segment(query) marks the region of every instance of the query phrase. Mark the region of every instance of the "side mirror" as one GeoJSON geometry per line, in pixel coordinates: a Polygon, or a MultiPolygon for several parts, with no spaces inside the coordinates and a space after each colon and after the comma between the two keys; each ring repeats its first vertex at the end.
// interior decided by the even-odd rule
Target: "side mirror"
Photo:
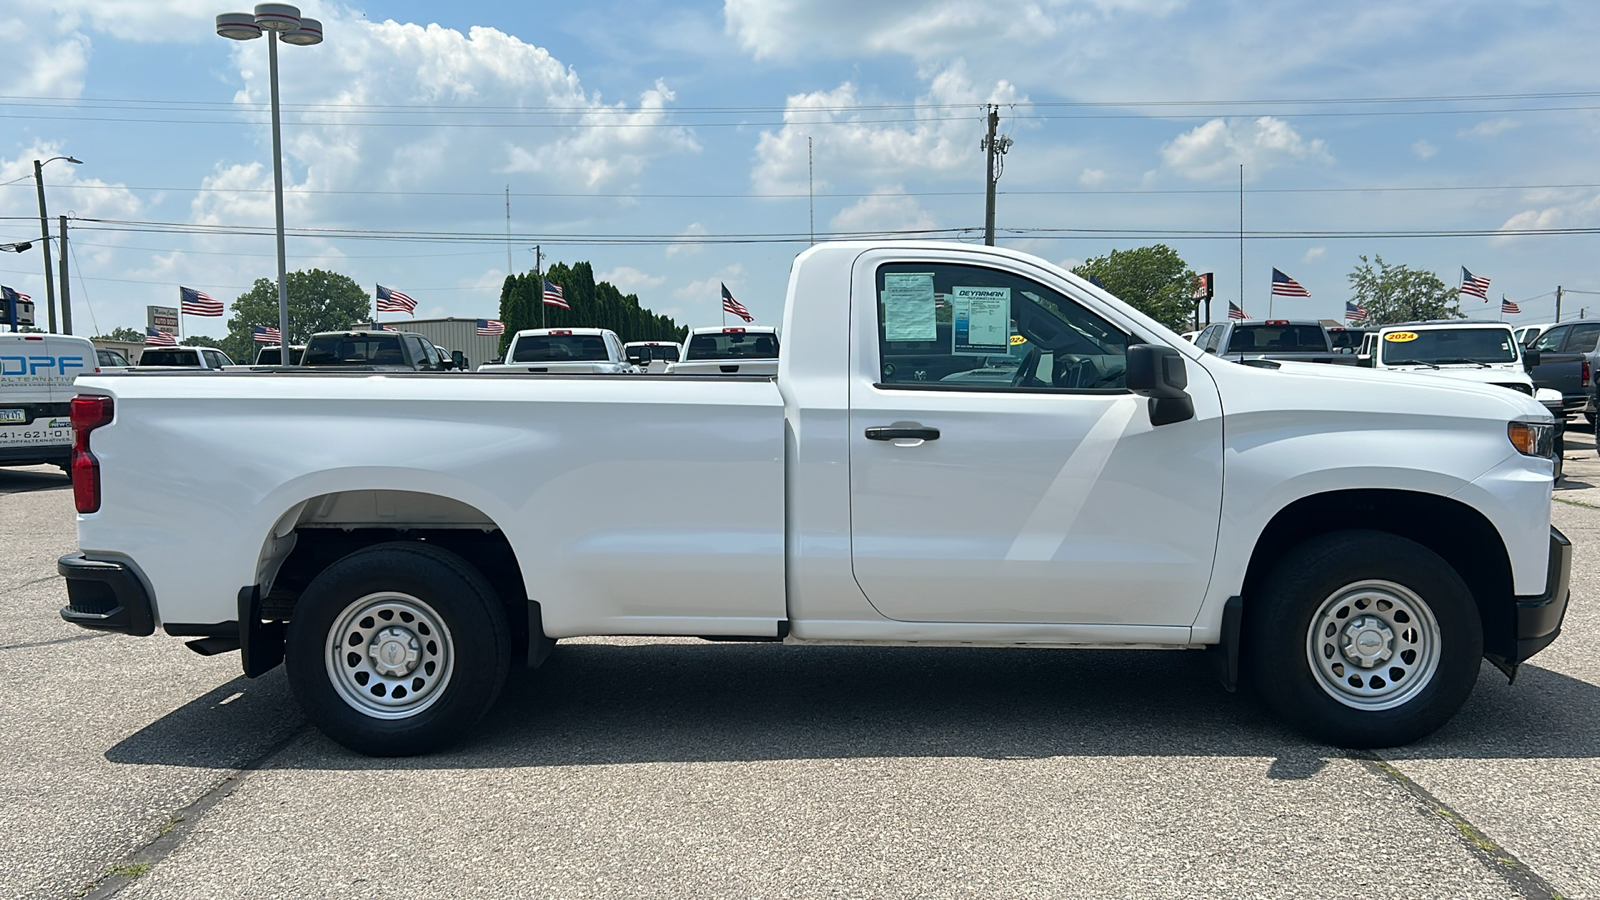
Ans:
{"type": "Polygon", "coordinates": [[[1148,409],[1152,426],[1158,426],[1184,421],[1194,417],[1193,402],[1186,390],[1187,380],[1186,360],[1176,349],[1164,345],[1138,344],[1128,347],[1125,378],[1128,389],[1136,394],[1150,398],[1148,409]]]}
{"type": "Polygon", "coordinates": [[[1529,370],[1541,364],[1541,355],[1540,351],[1525,348],[1523,358],[1523,365],[1525,370],[1529,370]]]}

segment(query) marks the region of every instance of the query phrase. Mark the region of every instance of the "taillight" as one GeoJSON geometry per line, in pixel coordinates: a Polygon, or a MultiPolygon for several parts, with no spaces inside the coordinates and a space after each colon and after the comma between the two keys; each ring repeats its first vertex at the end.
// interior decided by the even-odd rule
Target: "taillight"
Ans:
{"type": "Polygon", "coordinates": [[[69,414],[74,433],[74,442],[70,464],[75,503],[78,513],[96,513],[101,506],[100,472],[99,464],[89,447],[90,433],[96,428],[111,422],[114,414],[113,398],[101,395],[78,395],[70,401],[69,414]]]}
{"type": "Polygon", "coordinates": [[[1581,366],[1581,384],[1586,385],[1591,384],[1591,370],[1589,360],[1583,360],[1581,366]]]}

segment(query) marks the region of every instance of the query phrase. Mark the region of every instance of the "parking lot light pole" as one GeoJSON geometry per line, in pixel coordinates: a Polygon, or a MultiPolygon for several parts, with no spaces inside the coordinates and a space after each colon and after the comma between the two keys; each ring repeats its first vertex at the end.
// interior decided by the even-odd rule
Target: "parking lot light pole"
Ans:
{"type": "Polygon", "coordinates": [[[82,161],[70,156],[57,156],[41,161],[35,159],[33,164],[38,198],[41,229],[41,238],[45,246],[42,256],[44,263],[48,325],[49,332],[54,333],[57,326],[52,267],[48,250],[48,241],[51,237],[49,227],[42,173],[43,166],[58,159],[80,165],[82,161]]]}
{"type": "Polygon", "coordinates": [[[227,13],[216,16],[216,31],[221,36],[240,41],[259,38],[265,30],[269,37],[269,71],[275,206],[280,345],[286,347],[290,344],[287,289],[280,112],[278,80],[277,45],[279,38],[290,44],[307,46],[322,42],[322,23],[318,20],[301,16],[298,7],[281,3],[263,3],[256,5],[254,13],[227,13]]]}

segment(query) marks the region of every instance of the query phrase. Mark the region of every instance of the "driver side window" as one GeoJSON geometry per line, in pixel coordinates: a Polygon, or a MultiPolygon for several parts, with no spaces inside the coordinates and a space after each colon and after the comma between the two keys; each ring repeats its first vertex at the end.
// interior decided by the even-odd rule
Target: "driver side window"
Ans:
{"type": "Polygon", "coordinates": [[[1537,339],[1532,349],[1544,352],[1553,352],[1557,351],[1570,330],[1571,326],[1563,326],[1549,329],[1537,339]]]}
{"type": "Polygon", "coordinates": [[[1124,390],[1128,335],[1066,295],[1016,274],[982,267],[940,263],[894,263],[879,267],[876,278],[879,337],[879,382],[884,386],[915,386],[967,391],[1034,390],[1113,392],[1124,390]]]}

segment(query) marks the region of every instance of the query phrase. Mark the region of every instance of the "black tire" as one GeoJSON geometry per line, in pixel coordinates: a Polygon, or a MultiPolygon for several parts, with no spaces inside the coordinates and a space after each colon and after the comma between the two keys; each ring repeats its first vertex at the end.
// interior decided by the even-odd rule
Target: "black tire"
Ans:
{"type": "Polygon", "coordinates": [[[505,613],[491,585],[478,570],[454,553],[420,542],[397,542],[377,545],[351,553],[329,566],[310,583],[296,605],[286,635],[285,662],[292,690],[309,719],[329,737],[352,751],[373,756],[403,756],[431,752],[457,739],[492,706],[507,677],[511,650],[505,613]],[[337,650],[330,634],[339,629],[337,650]]]}
{"type": "Polygon", "coordinates": [[[1315,537],[1286,552],[1254,594],[1246,598],[1243,652],[1248,674],[1266,703],[1291,724],[1316,739],[1349,749],[1406,745],[1433,732],[1456,713],[1475,687],[1482,650],[1482,628],[1473,597],[1457,572],[1435,553],[1408,539],[1377,531],[1348,530],[1315,537]],[[1365,668],[1360,659],[1383,660],[1365,668]],[[1315,641],[1312,636],[1313,620],[1319,622],[1315,641]]]}

